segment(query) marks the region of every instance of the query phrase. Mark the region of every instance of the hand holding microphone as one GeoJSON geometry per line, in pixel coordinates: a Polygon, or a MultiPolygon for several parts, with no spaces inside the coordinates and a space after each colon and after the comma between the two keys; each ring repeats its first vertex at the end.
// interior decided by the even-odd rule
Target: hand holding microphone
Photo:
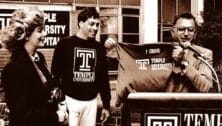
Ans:
{"type": "Polygon", "coordinates": [[[199,56],[203,58],[205,57],[198,51],[198,50],[193,47],[189,41],[185,41],[187,42],[180,42],[180,45],[175,45],[172,53],[172,56],[176,62],[180,63],[182,65],[180,65],[183,70],[185,70],[187,67],[189,63],[188,62],[186,59],[186,56],[188,52],[188,49],[194,52],[194,56],[197,57],[195,56],[199,56]]]}
{"type": "Polygon", "coordinates": [[[194,56],[197,57],[195,56],[199,56],[205,59],[205,58],[202,53],[201,53],[196,49],[192,46],[190,42],[184,42],[183,45],[184,48],[187,49],[188,49],[194,52],[194,56]]]}
{"type": "MultiPolygon", "coordinates": [[[[175,63],[179,65],[179,69],[178,69],[179,71],[182,70],[182,73],[185,73],[186,69],[189,64],[187,60],[186,59],[187,52],[188,52],[186,48],[183,47],[186,47],[182,44],[185,44],[181,42],[180,46],[179,44],[174,45],[174,48],[172,52],[172,55],[173,59],[177,62],[175,63]]],[[[176,69],[175,69],[176,71],[178,70],[176,69]]]]}
{"type": "Polygon", "coordinates": [[[179,45],[175,45],[173,50],[172,53],[172,57],[173,57],[175,61],[180,62],[184,59],[184,54],[185,56],[186,50],[185,52],[183,47],[179,45]]]}
{"type": "Polygon", "coordinates": [[[181,46],[177,45],[174,46],[174,48],[172,56],[172,58],[173,56],[176,61],[180,61],[184,56],[187,52],[186,53],[186,49],[188,49],[194,52],[195,53],[194,56],[200,56],[204,58],[204,57],[198,50],[193,47],[189,41],[185,42],[181,42],[181,46]]]}

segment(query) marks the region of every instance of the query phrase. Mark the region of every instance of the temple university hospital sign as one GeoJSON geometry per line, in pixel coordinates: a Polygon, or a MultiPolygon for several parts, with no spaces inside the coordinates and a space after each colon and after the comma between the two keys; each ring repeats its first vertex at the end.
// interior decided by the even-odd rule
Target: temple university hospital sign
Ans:
{"type": "Polygon", "coordinates": [[[145,126],[222,126],[222,114],[216,113],[210,113],[212,114],[206,113],[169,113],[145,113],[145,126]]]}
{"type": "MultiPolygon", "coordinates": [[[[55,47],[60,39],[64,37],[69,36],[70,30],[70,25],[69,27],[70,21],[70,15],[68,11],[44,11],[46,14],[46,22],[45,29],[44,29],[47,35],[46,36],[44,40],[44,48],[48,48],[55,47]]],[[[11,13],[14,11],[10,9],[1,9],[0,12],[0,29],[1,29],[8,25],[11,15],[11,13]]]]}

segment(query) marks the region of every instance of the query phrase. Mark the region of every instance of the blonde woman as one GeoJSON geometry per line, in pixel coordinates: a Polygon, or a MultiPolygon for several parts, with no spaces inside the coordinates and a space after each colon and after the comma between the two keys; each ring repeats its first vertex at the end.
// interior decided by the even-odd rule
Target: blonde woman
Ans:
{"type": "Polygon", "coordinates": [[[39,52],[37,52],[37,48],[43,45],[44,36],[45,14],[36,7],[30,7],[28,8],[20,9],[13,11],[11,19],[9,25],[2,33],[2,41],[11,54],[10,60],[8,64],[4,67],[2,74],[2,81],[5,93],[6,93],[6,99],[7,105],[10,111],[9,119],[10,121],[10,126],[55,126],[59,125],[59,123],[64,121],[67,115],[66,111],[57,110],[57,104],[50,103],[50,84],[52,81],[50,74],[46,67],[44,56],[39,52]]]}

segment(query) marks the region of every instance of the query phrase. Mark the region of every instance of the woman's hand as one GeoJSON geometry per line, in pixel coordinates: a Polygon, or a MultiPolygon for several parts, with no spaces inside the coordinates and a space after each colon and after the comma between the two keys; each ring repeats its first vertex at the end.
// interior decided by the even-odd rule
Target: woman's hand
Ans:
{"type": "Polygon", "coordinates": [[[64,122],[68,117],[68,111],[67,106],[65,100],[58,103],[58,110],[57,111],[59,122],[64,122]]]}
{"type": "Polygon", "coordinates": [[[58,121],[61,123],[65,121],[68,117],[68,113],[65,111],[61,110],[57,110],[57,112],[56,112],[58,116],[58,121]]]}

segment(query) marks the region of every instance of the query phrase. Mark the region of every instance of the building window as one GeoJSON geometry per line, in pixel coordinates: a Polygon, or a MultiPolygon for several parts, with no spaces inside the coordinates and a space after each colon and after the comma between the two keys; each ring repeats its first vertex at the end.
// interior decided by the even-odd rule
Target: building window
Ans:
{"type": "Polygon", "coordinates": [[[171,37],[170,32],[172,25],[172,21],[175,15],[179,14],[185,11],[191,11],[191,0],[159,0],[158,3],[158,41],[163,42],[168,42],[173,41],[171,37]]]}
{"type": "Polygon", "coordinates": [[[97,0],[75,0],[75,3],[80,4],[97,4],[97,0]]]}
{"type": "Polygon", "coordinates": [[[222,1],[220,0],[216,0],[212,1],[214,2],[215,9],[221,11],[222,11],[222,7],[221,4],[222,6],[222,1]]]}
{"type": "Polygon", "coordinates": [[[140,6],[140,1],[142,0],[121,0],[121,4],[124,5],[131,5],[140,6]]]}
{"type": "Polygon", "coordinates": [[[51,3],[72,3],[74,1],[72,0],[50,0],[51,3]]]}
{"type": "Polygon", "coordinates": [[[100,28],[100,41],[104,43],[107,38],[110,37],[115,37],[114,40],[115,38],[118,42],[118,8],[106,8],[101,7],[100,10],[100,17],[101,21],[100,28]]]}
{"type": "Polygon", "coordinates": [[[50,0],[24,0],[24,2],[48,2],[50,0]]]}
{"type": "Polygon", "coordinates": [[[24,1],[22,0],[4,0],[7,1],[24,1]]]}
{"type": "Polygon", "coordinates": [[[99,0],[99,4],[110,5],[118,5],[119,4],[119,0],[99,0]]]}
{"type": "MultiPolygon", "coordinates": [[[[118,8],[116,7],[101,7],[100,10],[100,17],[101,21],[100,28],[100,42],[104,43],[105,42],[107,38],[111,37],[112,38],[118,42],[119,42],[118,31],[118,8]]],[[[108,64],[108,69],[112,71],[113,70],[117,70],[118,62],[116,58],[117,56],[116,50],[114,49],[113,49],[108,52],[107,53],[107,54],[109,58],[107,58],[108,64]]]]}
{"type": "Polygon", "coordinates": [[[123,42],[132,43],[139,43],[139,9],[126,8],[122,8],[122,40],[123,42]]]}

